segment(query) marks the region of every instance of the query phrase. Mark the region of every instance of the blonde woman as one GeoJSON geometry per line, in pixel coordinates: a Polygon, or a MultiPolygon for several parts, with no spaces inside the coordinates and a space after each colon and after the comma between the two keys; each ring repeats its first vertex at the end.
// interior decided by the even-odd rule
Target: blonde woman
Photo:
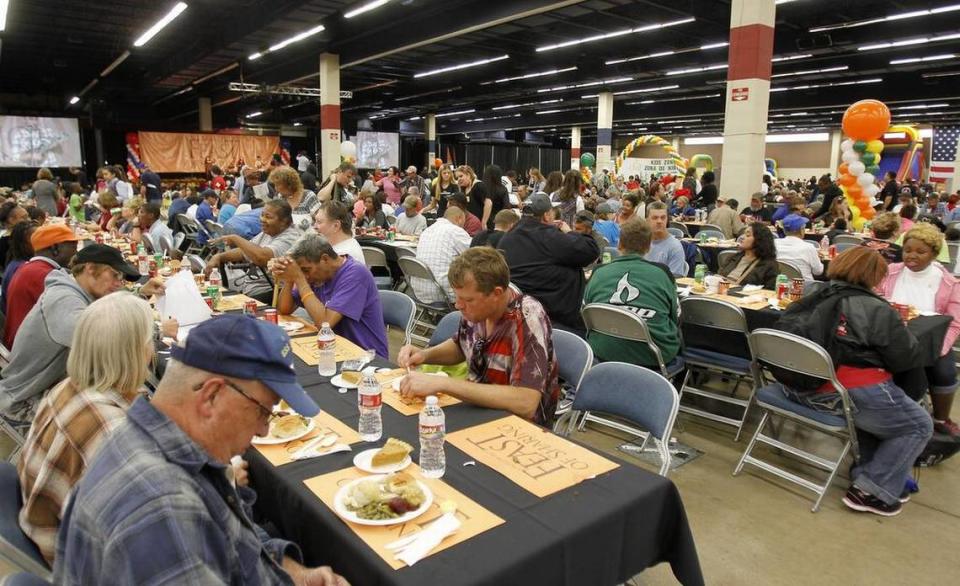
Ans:
{"type": "Polygon", "coordinates": [[[443,217],[446,211],[448,200],[452,194],[462,192],[454,177],[454,172],[452,168],[445,166],[441,170],[439,176],[434,183],[433,190],[433,195],[429,205],[422,210],[422,213],[430,212],[436,209],[436,214],[438,218],[443,217]]]}
{"type": "Polygon", "coordinates": [[[528,186],[532,193],[542,192],[546,186],[546,179],[542,174],[538,168],[530,168],[529,175],[528,186]]]}
{"type": "Polygon", "coordinates": [[[313,223],[313,217],[321,205],[320,200],[314,192],[305,190],[298,172],[291,167],[283,166],[274,169],[270,174],[268,180],[276,189],[278,195],[283,198],[290,204],[293,215],[293,224],[302,231],[306,231],[313,223]]]}
{"type": "Polygon", "coordinates": [[[154,352],[153,312],[147,302],[127,292],[120,291],[98,299],[83,310],[77,322],[67,363],[67,378],[49,391],[41,401],[24,445],[18,468],[24,503],[19,519],[22,529],[37,545],[48,562],[53,563],[61,510],[72,487],[80,479],[106,435],[123,422],[125,411],[142,389],[154,352]]]}
{"type": "Polygon", "coordinates": [[[127,235],[131,233],[143,202],[140,198],[132,198],[125,203],[122,207],[119,215],[114,215],[108,220],[106,228],[109,231],[115,236],[120,235],[127,235]]]}

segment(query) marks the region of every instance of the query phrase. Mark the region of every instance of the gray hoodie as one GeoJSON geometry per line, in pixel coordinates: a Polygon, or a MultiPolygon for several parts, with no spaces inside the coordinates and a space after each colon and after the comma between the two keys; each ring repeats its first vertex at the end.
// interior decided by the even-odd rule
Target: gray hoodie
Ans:
{"type": "Polygon", "coordinates": [[[45,290],[24,320],[16,336],[12,350],[9,365],[3,369],[0,384],[0,413],[15,419],[22,419],[25,407],[36,404],[46,391],[66,377],[67,358],[75,326],[80,314],[93,300],[69,273],[62,270],[54,270],[44,279],[45,290]]]}

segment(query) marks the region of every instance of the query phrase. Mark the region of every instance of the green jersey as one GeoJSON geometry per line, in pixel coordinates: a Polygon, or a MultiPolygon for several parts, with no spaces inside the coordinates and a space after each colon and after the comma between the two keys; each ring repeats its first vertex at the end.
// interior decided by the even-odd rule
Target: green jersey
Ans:
{"type": "MultiPolygon", "coordinates": [[[[621,306],[635,313],[645,321],[652,338],[660,350],[665,363],[669,363],[679,352],[681,345],[681,336],[678,324],[679,308],[674,278],[666,267],[647,261],[637,254],[627,254],[595,269],[587,285],[583,303],[603,303],[621,306]]],[[[588,332],[588,341],[598,359],[605,361],[619,361],[657,368],[656,360],[645,343],[627,341],[595,332],[588,332]]]]}

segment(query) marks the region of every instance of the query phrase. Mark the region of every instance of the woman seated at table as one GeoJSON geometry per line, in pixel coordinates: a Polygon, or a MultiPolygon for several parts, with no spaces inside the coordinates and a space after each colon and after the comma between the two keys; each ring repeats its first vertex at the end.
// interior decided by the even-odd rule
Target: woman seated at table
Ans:
{"type": "Polygon", "coordinates": [[[914,306],[921,312],[931,312],[948,315],[953,318],[943,342],[940,358],[934,366],[925,369],[933,408],[934,428],[938,432],[960,437],[960,427],[949,418],[957,386],[957,377],[953,346],[960,332],[960,282],[946,269],[934,260],[944,245],[943,235],[932,224],[920,223],[906,233],[903,243],[903,262],[892,264],[888,267],[888,274],[879,287],[880,294],[894,302],[914,306]]]}
{"type": "Polygon", "coordinates": [[[366,229],[378,228],[388,229],[389,225],[378,197],[374,194],[366,194],[363,199],[364,205],[364,214],[358,219],[357,226],[366,229]]]}
{"type": "Polygon", "coordinates": [[[852,220],[852,215],[845,198],[835,198],[832,203],[828,212],[819,218],[822,221],[827,225],[832,225],[836,220],[841,219],[848,223],[852,220]]]}
{"type": "Polygon", "coordinates": [[[621,198],[620,212],[616,215],[615,220],[618,225],[622,225],[633,218],[643,218],[645,207],[641,205],[639,195],[631,193],[621,198]]]}
{"type": "Polygon", "coordinates": [[[674,204],[670,209],[670,213],[671,217],[683,217],[688,218],[692,217],[696,214],[696,210],[691,206],[689,205],[689,201],[687,197],[681,195],[674,200],[674,204]]]}
{"type": "Polygon", "coordinates": [[[87,223],[83,226],[88,232],[95,233],[103,231],[108,231],[108,224],[115,215],[120,216],[120,205],[119,201],[114,193],[110,191],[104,191],[99,193],[98,198],[98,203],[101,213],[98,223],[87,223]]]}
{"type": "MultiPolygon", "coordinates": [[[[860,461],[850,469],[851,485],[843,499],[844,504],[854,510],[892,517],[899,513],[908,494],[904,489],[912,466],[932,435],[932,419],[923,407],[904,393],[893,381],[892,373],[911,370],[920,358],[917,340],[888,302],[873,292],[887,274],[887,264],[878,253],[865,247],[853,247],[840,254],[831,262],[827,273],[831,283],[815,283],[801,300],[792,304],[781,319],[806,331],[794,332],[813,339],[825,347],[833,360],[838,381],[845,386],[852,404],[851,411],[854,424],[862,433],[858,434],[860,461]],[[831,291],[845,295],[834,304],[824,294],[831,291]]],[[[786,387],[781,389],[789,398],[815,409],[840,414],[842,407],[841,400],[829,382],[814,390],[799,391],[786,387]]]]}
{"type": "Polygon", "coordinates": [[[767,289],[774,289],[779,270],[776,255],[775,241],[772,233],[763,223],[755,222],[746,228],[739,242],[739,252],[726,260],[719,269],[720,274],[733,282],[733,286],[752,285],[760,285],[767,289]]]}
{"type": "Polygon", "coordinates": [[[107,223],[106,229],[116,235],[120,235],[124,236],[131,233],[135,224],[134,220],[137,219],[142,202],[139,198],[132,198],[125,203],[122,207],[119,215],[113,215],[107,223]]]}
{"type": "Polygon", "coordinates": [[[899,215],[892,212],[886,212],[876,216],[871,224],[872,238],[866,239],[864,244],[880,253],[883,258],[889,263],[898,263],[902,261],[902,247],[896,243],[901,225],[899,215]]]}

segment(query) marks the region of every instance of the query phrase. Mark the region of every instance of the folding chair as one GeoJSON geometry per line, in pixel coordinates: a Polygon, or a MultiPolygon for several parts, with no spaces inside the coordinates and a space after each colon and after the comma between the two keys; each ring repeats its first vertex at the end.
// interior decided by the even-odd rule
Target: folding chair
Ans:
{"type": "Polygon", "coordinates": [[[51,572],[38,548],[22,530],[19,524],[19,514],[22,507],[22,493],[16,468],[12,463],[0,462],[0,558],[17,569],[50,580],[51,572]]]}
{"type": "Polygon", "coordinates": [[[863,243],[864,239],[858,236],[851,234],[840,234],[834,237],[834,244],[840,244],[847,243],[859,245],[863,243]]]}
{"type": "Polygon", "coordinates": [[[736,250],[721,250],[718,254],[718,266],[722,267],[727,261],[727,259],[736,255],[740,251],[736,250]]]}
{"type": "Polygon", "coordinates": [[[573,400],[584,376],[593,364],[594,360],[593,350],[586,340],[568,331],[553,329],[552,334],[553,347],[557,358],[560,379],[570,388],[569,394],[560,398],[555,413],[557,417],[553,428],[555,433],[566,434],[568,430],[567,418],[571,412],[573,400]]]}
{"type": "Polygon", "coordinates": [[[739,440],[755,387],[756,378],[753,368],[753,355],[745,313],[740,307],[726,301],[701,297],[692,297],[681,301],[682,330],[687,334],[683,355],[687,370],[679,392],[681,401],[680,410],[689,414],[736,427],[735,442],[739,440]],[[731,393],[725,394],[693,385],[691,380],[694,372],[712,372],[734,377],[731,393]],[[742,410],[739,418],[733,418],[683,403],[682,399],[685,393],[736,406],[742,410]],[[747,358],[728,352],[721,352],[701,347],[686,341],[692,335],[716,339],[722,339],[724,343],[739,343],[739,348],[747,358]],[[736,392],[742,379],[748,379],[751,384],[750,394],[746,399],[736,398],[736,392]],[[737,340],[730,340],[731,336],[737,340]]]}
{"type": "MultiPolygon", "coordinates": [[[[599,412],[621,418],[646,430],[639,433],[645,438],[639,449],[644,450],[652,435],[661,459],[659,474],[666,476],[670,468],[671,458],[669,443],[679,405],[679,398],[672,384],[660,374],[636,365],[619,362],[600,363],[588,370],[582,380],[573,402],[573,414],[570,419],[571,429],[577,418],[577,413],[599,412]]],[[[633,433],[637,433],[632,426],[623,426],[633,433]]]]}
{"type": "Polygon", "coordinates": [[[779,273],[782,274],[791,279],[798,278],[804,278],[799,268],[790,262],[778,260],[778,265],[779,273]]]}
{"type": "Polygon", "coordinates": [[[366,266],[370,269],[374,276],[374,280],[378,289],[385,290],[393,289],[393,280],[387,260],[386,255],[381,249],[373,247],[361,247],[363,253],[366,266]],[[378,275],[374,270],[374,268],[382,269],[388,275],[378,275]]]}
{"type": "Polygon", "coordinates": [[[857,243],[847,242],[839,242],[834,245],[838,253],[856,247],[861,245],[857,243]]]}
{"type": "Polygon", "coordinates": [[[33,574],[25,572],[18,572],[20,573],[11,574],[5,578],[0,582],[4,586],[50,586],[51,583],[33,574]]]}
{"type": "Polygon", "coordinates": [[[428,342],[428,347],[432,347],[438,345],[447,340],[452,338],[456,333],[459,327],[462,316],[461,312],[457,311],[452,311],[442,317],[436,326],[428,342]]]}
{"type": "Polygon", "coordinates": [[[690,237],[690,232],[686,225],[680,222],[671,221],[668,225],[668,230],[673,229],[679,230],[680,236],[675,236],[679,238],[684,237],[690,237]]]}
{"type": "Polygon", "coordinates": [[[159,246],[163,253],[169,257],[172,256],[174,249],[173,243],[170,238],[165,235],[161,235],[159,238],[159,246]]]}
{"type": "Polygon", "coordinates": [[[725,240],[726,238],[725,234],[721,230],[710,228],[706,228],[706,226],[700,229],[697,234],[697,238],[702,237],[699,235],[704,234],[703,238],[715,238],[719,240],[725,240]]]}
{"type": "Polygon", "coordinates": [[[208,219],[209,220],[205,220],[204,225],[205,230],[210,238],[217,238],[223,236],[223,226],[218,223],[208,219]]]}
{"type": "Polygon", "coordinates": [[[669,233],[673,236],[678,239],[682,239],[683,238],[688,237],[688,234],[677,228],[672,226],[667,229],[669,233]]]}
{"type": "Polygon", "coordinates": [[[407,293],[412,297],[418,308],[414,330],[419,329],[423,331],[423,335],[413,333],[410,337],[420,343],[426,343],[428,340],[427,336],[431,333],[440,317],[454,309],[444,289],[435,278],[430,268],[420,260],[411,256],[398,256],[398,263],[407,286],[407,293]],[[419,298],[413,285],[414,279],[419,279],[418,284],[422,284],[429,290],[433,290],[441,300],[434,302],[428,302],[419,298]]]}
{"type": "Polygon", "coordinates": [[[151,255],[160,250],[161,250],[159,244],[154,239],[151,234],[145,232],[141,234],[141,240],[144,246],[145,252],[151,255]]]}
{"type": "Polygon", "coordinates": [[[709,231],[719,232],[723,234],[722,228],[714,224],[704,223],[700,228],[700,233],[706,230],[709,231]]]}
{"type": "Polygon", "coordinates": [[[177,218],[185,239],[189,243],[187,248],[183,253],[193,253],[197,254],[202,253],[203,247],[197,242],[197,236],[203,229],[197,221],[184,214],[178,214],[177,218]]]}
{"type": "Polygon", "coordinates": [[[755,371],[759,378],[757,385],[764,385],[755,392],[754,401],[763,413],[759,424],[733,473],[737,476],[745,464],[751,464],[819,495],[810,511],[817,511],[845,456],[852,451],[854,461],[860,461],[856,431],[851,412],[851,403],[847,391],[837,379],[831,358],[823,348],[810,340],[781,331],[761,328],[753,331],[750,337],[755,357],[755,371]],[[779,384],[766,384],[767,379],[764,371],[769,365],[797,373],[815,377],[831,383],[841,398],[843,415],[836,415],[819,411],[791,400],[783,392],[779,384]],[[804,427],[838,439],[843,443],[841,452],[835,460],[828,459],[764,434],[764,430],[771,416],[795,422],[804,427]],[[757,442],[763,443],[828,472],[827,480],[821,485],[751,455],[757,442]]]}
{"type": "Polygon", "coordinates": [[[384,321],[386,326],[394,326],[402,329],[405,337],[404,341],[404,345],[410,344],[413,327],[417,309],[413,300],[408,296],[402,293],[390,290],[380,290],[379,295],[382,307],[384,321]]]}

